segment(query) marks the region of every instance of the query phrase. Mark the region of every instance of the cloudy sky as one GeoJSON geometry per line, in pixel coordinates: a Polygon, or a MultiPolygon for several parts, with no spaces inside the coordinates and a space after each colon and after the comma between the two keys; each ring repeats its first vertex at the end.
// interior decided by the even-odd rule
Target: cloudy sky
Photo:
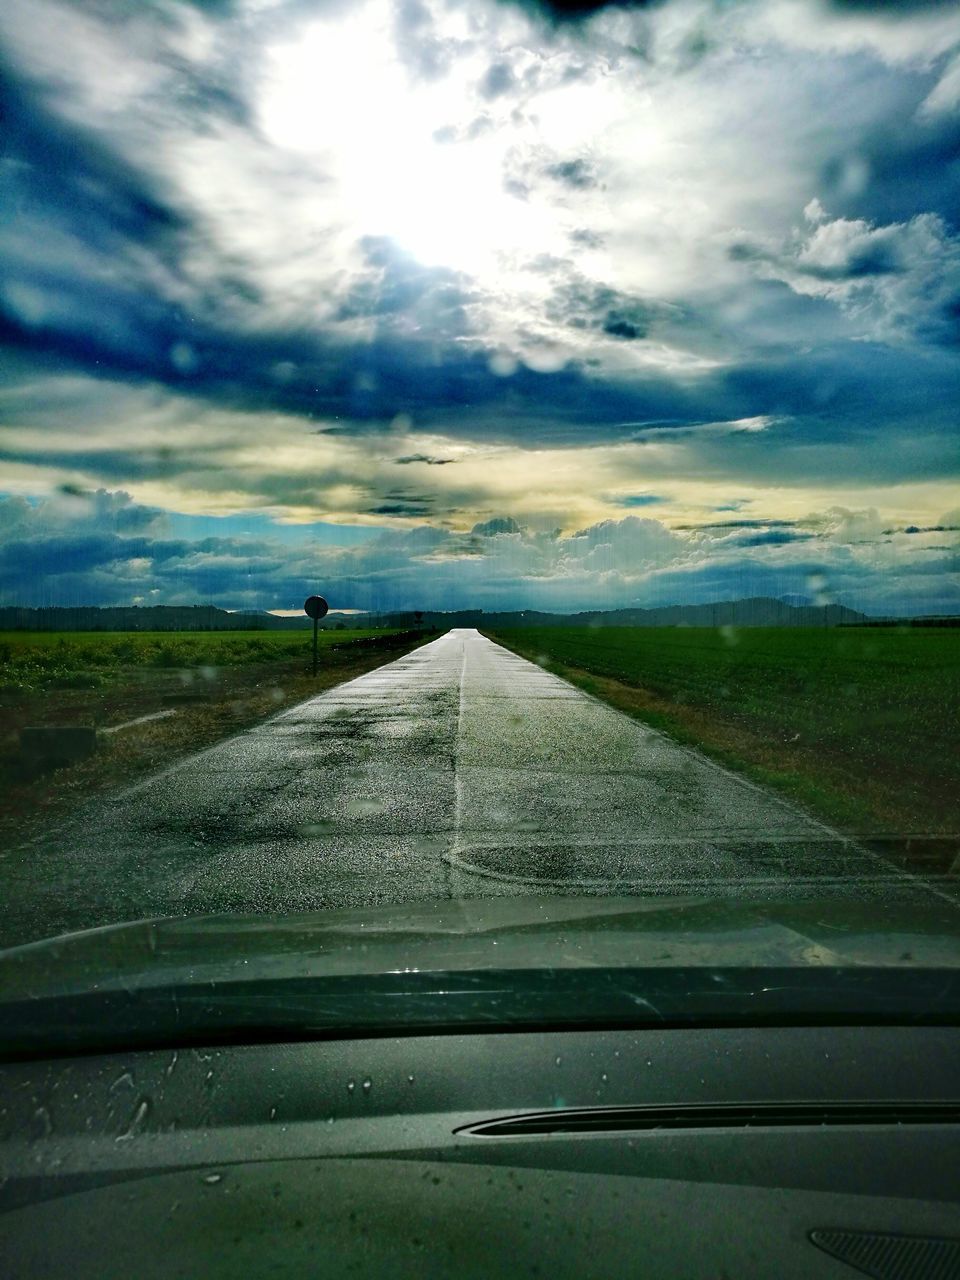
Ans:
{"type": "Polygon", "coordinates": [[[0,10],[0,603],[215,603],[225,607],[294,608],[314,589],[342,608],[588,608],[726,599],[755,594],[837,600],[875,612],[960,612],[960,458],[960,4],[823,0],[692,0],[600,9],[573,21],[544,4],[449,0],[5,0],[0,10]]]}

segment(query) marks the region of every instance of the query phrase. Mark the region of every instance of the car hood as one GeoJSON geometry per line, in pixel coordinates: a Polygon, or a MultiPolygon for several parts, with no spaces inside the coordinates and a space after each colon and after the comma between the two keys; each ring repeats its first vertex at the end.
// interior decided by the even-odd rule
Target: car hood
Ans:
{"type": "Polygon", "coordinates": [[[0,1000],[180,984],[410,973],[521,970],[704,968],[869,967],[952,969],[960,967],[960,906],[934,900],[916,907],[868,902],[738,902],[731,899],[554,897],[539,896],[422,902],[379,908],[261,916],[214,915],[145,920],[74,933],[0,952],[0,1000]]]}

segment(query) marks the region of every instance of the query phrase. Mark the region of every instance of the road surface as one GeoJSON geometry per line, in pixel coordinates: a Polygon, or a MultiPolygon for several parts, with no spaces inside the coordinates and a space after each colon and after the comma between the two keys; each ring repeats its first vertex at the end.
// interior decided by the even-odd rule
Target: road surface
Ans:
{"type": "Polygon", "coordinates": [[[801,897],[925,894],[927,890],[782,801],[469,630],[455,630],[392,663],[347,682],[112,798],[90,803],[71,823],[2,856],[1,946],[75,929],[152,916],[221,912],[283,912],[489,894],[592,892],[801,897]]]}

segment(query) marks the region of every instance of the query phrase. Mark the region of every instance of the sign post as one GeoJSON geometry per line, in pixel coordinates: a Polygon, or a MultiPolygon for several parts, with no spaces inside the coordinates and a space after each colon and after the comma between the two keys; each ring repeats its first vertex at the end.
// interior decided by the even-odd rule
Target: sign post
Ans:
{"type": "Polygon", "coordinates": [[[325,599],[317,594],[307,598],[304,604],[304,611],[313,621],[312,673],[316,677],[318,666],[318,621],[326,615],[329,607],[325,599]]]}

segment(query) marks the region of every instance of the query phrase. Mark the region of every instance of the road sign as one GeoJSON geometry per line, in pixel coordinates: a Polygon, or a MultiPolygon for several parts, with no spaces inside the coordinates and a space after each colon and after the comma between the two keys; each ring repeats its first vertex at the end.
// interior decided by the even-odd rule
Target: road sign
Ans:
{"type": "Polygon", "coordinates": [[[314,595],[307,598],[304,604],[305,613],[313,620],[313,635],[312,668],[313,675],[317,675],[318,657],[318,620],[324,617],[328,612],[329,607],[326,600],[322,596],[314,595]]]}
{"type": "Polygon", "coordinates": [[[315,620],[323,618],[328,612],[329,607],[326,601],[322,596],[314,595],[307,598],[304,604],[304,610],[307,615],[315,620]]]}

